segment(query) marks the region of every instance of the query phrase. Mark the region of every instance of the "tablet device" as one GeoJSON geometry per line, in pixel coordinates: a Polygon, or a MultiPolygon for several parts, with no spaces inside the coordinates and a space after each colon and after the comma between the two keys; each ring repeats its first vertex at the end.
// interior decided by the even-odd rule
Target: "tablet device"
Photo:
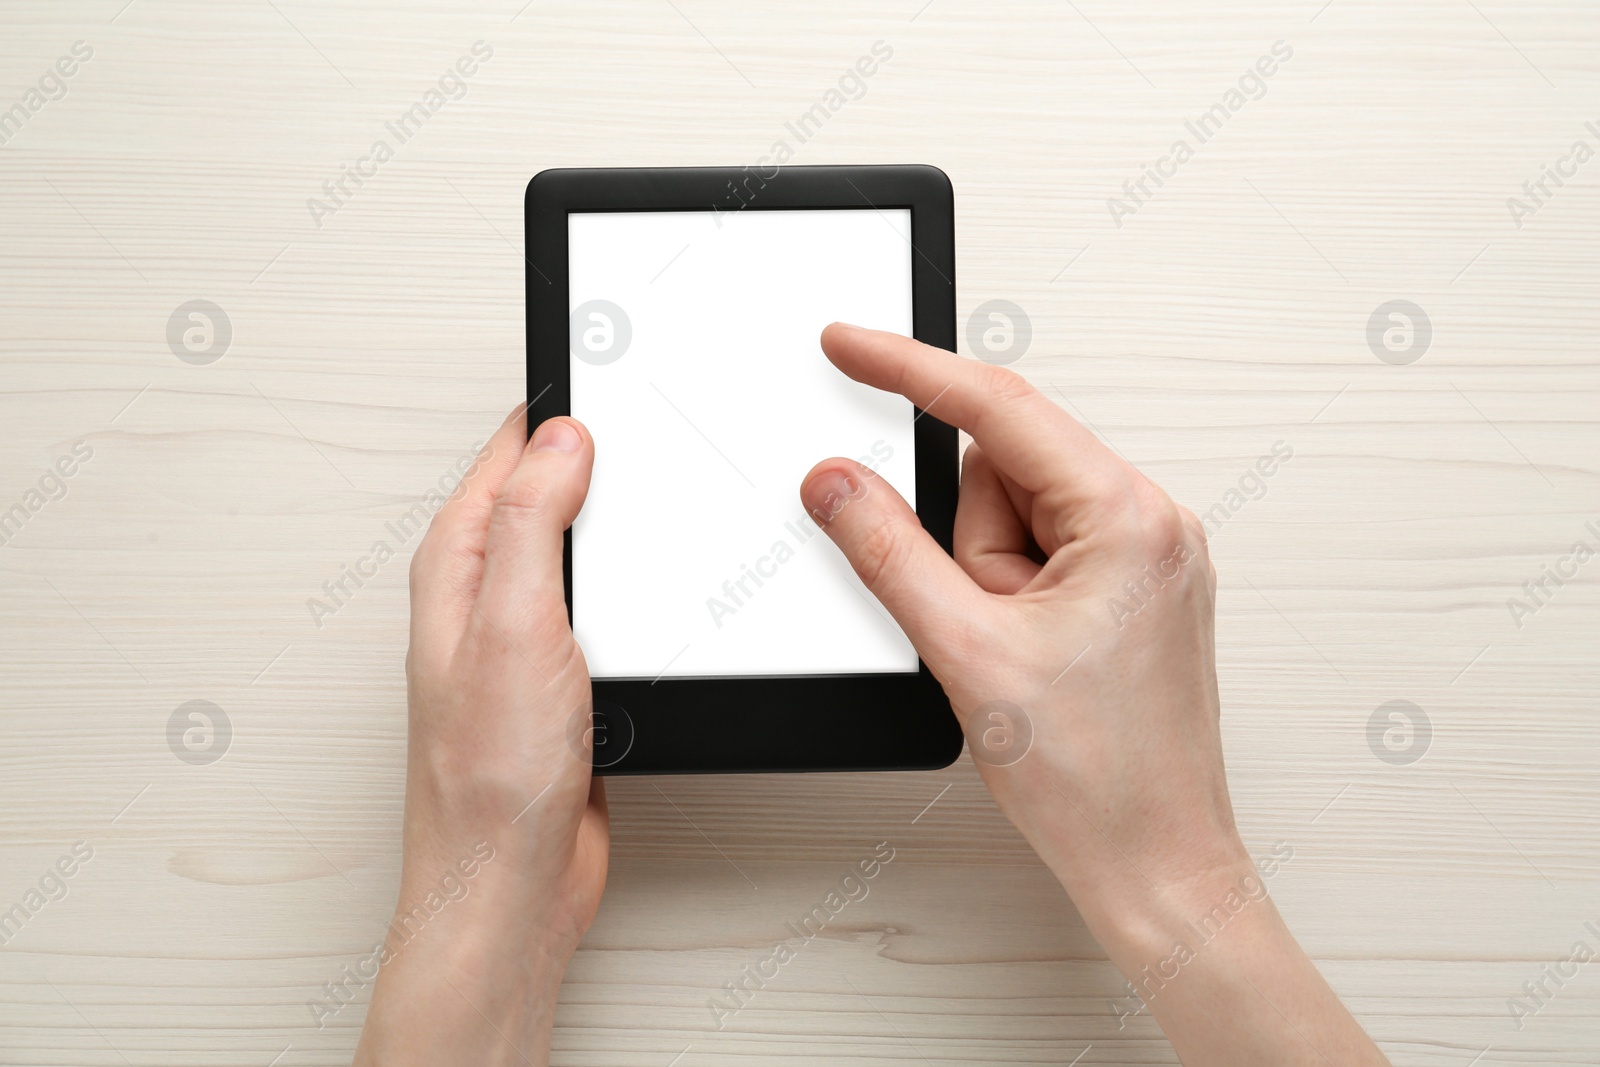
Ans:
{"type": "Polygon", "coordinates": [[[598,774],[936,768],[958,756],[963,736],[945,695],[896,623],[863,585],[799,499],[800,480],[816,462],[838,454],[857,459],[899,490],[937,541],[949,552],[958,481],[956,432],[901,397],[853,382],[820,351],[819,332],[833,320],[897,332],[955,350],[953,191],[943,172],[926,166],[546,170],[531,180],[526,193],[528,426],[567,413],[588,425],[597,445],[589,498],[566,539],[565,584],[571,623],[593,679],[593,761],[598,774]]]}

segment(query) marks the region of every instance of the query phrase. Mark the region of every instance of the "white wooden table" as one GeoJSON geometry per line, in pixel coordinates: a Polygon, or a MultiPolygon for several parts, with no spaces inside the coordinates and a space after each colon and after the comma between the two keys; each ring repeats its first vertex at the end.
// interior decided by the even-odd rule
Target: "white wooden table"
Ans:
{"type": "MultiPolygon", "coordinates": [[[[1034,335],[1017,367],[1198,512],[1221,503],[1219,658],[1232,791],[1251,850],[1294,849],[1270,890],[1332,982],[1398,1065],[1595,1064],[1600,962],[1581,967],[1533,1016],[1514,1021],[1508,1002],[1582,940],[1600,951],[1600,756],[1597,561],[1561,563],[1578,539],[1600,550],[1597,163],[1569,154],[1575,140],[1600,151],[1600,20],[1582,0],[1195,4],[944,0],[772,6],[712,0],[331,4],[291,0],[18,0],[0,11],[0,109],[20,103],[0,149],[0,512],[19,505],[0,551],[0,908],[23,907],[0,953],[0,1063],[331,1065],[349,1062],[367,994],[318,1029],[306,1004],[379,936],[397,888],[404,738],[405,561],[390,562],[318,629],[306,605],[502,416],[523,392],[522,191],[545,166],[751,164],[788,138],[795,163],[927,162],[956,185],[960,316],[995,298],[1024,308],[1034,335]],[[785,129],[880,40],[893,54],[803,145],[785,129]],[[407,141],[387,130],[481,39],[493,52],[407,141]],[[168,345],[168,319],[194,299],[220,307],[229,336],[168,345]],[[1393,299],[1423,308],[1432,340],[1397,333],[1369,347],[1368,318],[1393,299]],[[190,700],[222,708],[232,732],[169,744],[169,720],[190,700]],[[1294,450],[1256,500],[1227,494],[1278,441],[1294,450]],[[1292,54],[1228,109],[1227,92],[1280,40],[1292,54]],[[1547,567],[1577,572],[1517,616],[1507,604],[1547,567]],[[1390,724],[1387,702],[1411,701],[1429,730],[1390,724]],[[368,174],[331,204],[323,190],[359,163],[368,174]],[[1544,165],[1572,174],[1531,199],[1544,165]],[[1220,102],[1204,144],[1187,127],[1220,102]]],[[[1116,1024],[1121,983],[1069,904],[963,764],[932,774],[614,781],[614,867],[604,906],[561,994],[555,1060],[567,1064],[904,1063],[1150,1064],[1176,1062],[1148,1016],[1116,1024]],[[881,841],[897,851],[873,889],[719,1032],[706,1003],[881,841]]]]}

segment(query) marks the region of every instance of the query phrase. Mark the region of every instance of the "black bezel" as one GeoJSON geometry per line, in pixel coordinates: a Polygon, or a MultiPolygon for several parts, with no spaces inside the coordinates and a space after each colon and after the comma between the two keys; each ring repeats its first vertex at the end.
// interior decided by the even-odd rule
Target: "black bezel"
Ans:
{"type": "MultiPolygon", "coordinates": [[[[909,208],[912,213],[913,336],[926,343],[955,352],[953,192],[946,174],[930,165],[736,168],[554,169],[540,172],[528,184],[525,202],[528,432],[549,416],[570,414],[568,214],[572,212],[909,208]]],[[[607,775],[920,769],[947,767],[961,752],[963,734],[939,683],[920,660],[918,673],[602,680],[592,683],[596,708],[622,707],[633,728],[628,754],[595,772],[607,775]]],[[[948,553],[950,549],[959,478],[956,429],[918,411],[915,426],[917,509],[922,524],[948,553]]],[[[566,534],[563,573],[570,622],[572,603],[571,530],[566,534]]]]}

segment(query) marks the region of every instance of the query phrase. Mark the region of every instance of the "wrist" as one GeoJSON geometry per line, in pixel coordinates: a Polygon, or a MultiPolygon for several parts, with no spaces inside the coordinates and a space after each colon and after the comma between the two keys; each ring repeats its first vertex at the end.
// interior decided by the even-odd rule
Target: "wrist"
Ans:
{"type": "Polygon", "coordinates": [[[401,908],[388,929],[383,960],[356,1064],[423,1065],[445,1062],[542,1065],[547,1062],[556,1000],[570,953],[551,949],[540,939],[485,915],[441,913],[424,929],[401,933],[401,922],[410,914],[401,908]]]}
{"type": "Polygon", "coordinates": [[[495,852],[479,849],[480,866],[468,876],[460,865],[416,862],[410,856],[395,913],[383,933],[377,978],[356,1064],[402,1065],[464,1062],[543,1065],[547,1060],[555,1005],[564,973],[577,941],[539,916],[550,897],[548,886],[537,886],[508,864],[494,862],[495,852]],[[437,870],[455,871],[446,879],[430,877],[437,870]]]}
{"type": "Polygon", "coordinates": [[[1302,954],[1268,893],[1268,883],[1293,854],[1293,848],[1281,842],[1252,859],[1236,836],[1231,842],[1216,842],[1207,862],[1164,869],[1147,860],[1141,873],[1125,859],[1117,876],[1090,877],[1091,886],[1076,885],[1062,878],[1090,929],[1132,986],[1130,1003],[1148,1002],[1181,972],[1192,971],[1199,956],[1207,957],[1199,969],[1210,972],[1224,959],[1263,956],[1298,957],[1302,954]]]}
{"type": "Polygon", "coordinates": [[[1196,930],[1218,930],[1266,899],[1266,886],[1256,866],[1240,848],[1240,856],[1174,878],[1130,869],[1124,877],[1097,879],[1092,888],[1069,887],[1069,893],[1100,941],[1114,960],[1133,959],[1142,961],[1167,955],[1177,942],[1196,937],[1196,930]]]}
{"type": "MultiPolygon", "coordinates": [[[[1090,832],[1039,850],[1093,932],[1115,959],[1128,955],[1141,957],[1169,951],[1176,937],[1220,906],[1238,911],[1266,897],[1266,882],[1293,853],[1264,853],[1260,861],[1253,860],[1232,826],[1202,829],[1192,826],[1180,839],[1158,849],[1153,842],[1115,826],[1103,832],[1089,824],[1090,832]],[[1124,844],[1114,841],[1107,832],[1129,840],[1124,844]]],[[[1068,816],[1066,828],[1079,829],[1068,816]]],[[[1080,810],[1076,814],[1085,824],[1088,817],[1080,810]]]]}
{"type": "Polygon", "coordinates": [[[505,866],[497,868],[486,866],[476,879],[459,885],[457,896],[442,895],[434,885],[404,885],[393,916],[384,934],[391,963],[411,960],[414,967],[443,967],[453,980],[504,985],[509,983],[528,984],[534,993],[557,988],[582,932],[546,914],[553,895],[548,884],[505,866]]]}
{"type": "Polygon", "coordinates": [[[1128,983],[1125,992],[1109,1001],[1121,1030],[1129,1018],[1149,1012],[1167,1034],[1182,1062],[1246,1065],[1295,1063],[1388,1064],[1383,1056],[1349,1016],[1280,915],[1264,884],[1282,858],[1269,853],[1264,859],[1210,872],[1187,881],[1131,892],[1121,906],[1104,908],[1089,924],[1128,983]]]}

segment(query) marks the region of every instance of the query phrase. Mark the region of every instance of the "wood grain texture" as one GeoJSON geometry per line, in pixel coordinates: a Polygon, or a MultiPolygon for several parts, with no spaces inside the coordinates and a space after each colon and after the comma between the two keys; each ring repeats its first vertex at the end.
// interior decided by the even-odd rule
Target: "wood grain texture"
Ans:
{"type": "MultiPolygon", "coordinates": [[[[373,943],[394,902],[403,786],[406,567],[395,560],[319,630],[304,604],[523,395],[521,192],[545,166],[751,164],[878,39],[894,57],[794,155],[794,163],[927,162],[945,168],[956,186],[960,316],[997,297],[1024,307],[1035,335],[1018,368],[1198,512],[1214,506],[1278,440],[1295,455],[1213,538],[1221,585],[1218,648],[1231,785],[1248,844],[1296,850],[1271,891],[1331,980],[1398,1065],[1594,1064],[1600,964],[1585,969],[1519,1030],[1505,1003],[1600,920],[1598,561],[1517,626],[1505,604],[1600,519],[1596,162],[1588,162],[1517,227],[1505,203],[1581,139],[1600,149],[1600,22],[1581,0],[1185,4],[952,0],[754,5],[708,0],[431,4],[229,0],[17,0],[0,12],[0,109],[17,101],[80,39],[94,56],[0,148],[0,511],[19,501],[78,440],[94,454],[0,551],[0,908],[10,907],[76,839],[95,856],[0,952],[0,1063],[339,1065],[353,1049],[366,995],[318,1030],[305,1002],[373,943]],[[466,88],[319,227],[305,205],[480,38],[495,50],[466,88]],[[1134,213],[1114,225],[1107,205],[1279,40],[1294,56],[1134,213]],[[226,759],[191,767],[167,748],[168,716],[195,698],[224,707],[235,731],[226,759]],[[1397,297],[1423,306],[1435,333],[1420,361],[1389,366],[1367,348],[1367,317],[1397,297]],[[1424,708],[1434,731],[1426,757],[1405,767],[1377,760],[1366,735],[1374,708],[1399,698],[1424,708]],[[211,366],[182,363],[165,342],[172,310],[200,297],[224,308],[234,337],[211,366]]],[[[1118,979],[1064,897],[963,764],[931,774],[635,780],[613,783],[613,875],[601,913],[561,993],[555,1057],[565,1064],[867,1063],[1156,1064],[1176,1061],[1148,1017],[1117,1026],[1118,979]],[[897,849],[881,881],[719,1032],[706,1002],[879,840],[897,849]]]]}

